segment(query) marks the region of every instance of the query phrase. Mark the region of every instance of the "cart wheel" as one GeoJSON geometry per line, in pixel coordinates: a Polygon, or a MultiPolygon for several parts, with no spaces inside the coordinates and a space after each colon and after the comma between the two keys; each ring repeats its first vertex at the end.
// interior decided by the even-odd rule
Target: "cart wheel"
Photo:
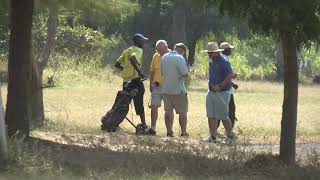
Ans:
{"type": "Polygon", "coordinates": [[[143,124],[138,124],[136,127],[136,133],[137,135],[141,135],[145,133],[145,126],[141,125],[143,124]]]}

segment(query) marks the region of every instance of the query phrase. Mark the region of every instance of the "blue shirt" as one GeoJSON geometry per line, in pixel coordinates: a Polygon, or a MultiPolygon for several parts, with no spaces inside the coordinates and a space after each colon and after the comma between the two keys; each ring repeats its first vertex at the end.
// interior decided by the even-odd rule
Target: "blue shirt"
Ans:
{"type": "MultiPolygon", "coordinates": [[[[228,75],[233,73],[230,63],[220,55],[214,60],[209,60],[209,85],[211,84],[215,86],[221,84],[228,75]]],[[[231,89],[231,81],[220,91],[227,91],[231,89]]]]}

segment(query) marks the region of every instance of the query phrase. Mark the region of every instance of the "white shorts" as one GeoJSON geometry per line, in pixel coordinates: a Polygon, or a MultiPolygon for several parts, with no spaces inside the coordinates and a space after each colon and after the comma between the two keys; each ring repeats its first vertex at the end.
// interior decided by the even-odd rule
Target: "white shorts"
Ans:
{"type": "Polygon", "coordinates": [[[162,90],[160,86],[156,87],[158,86],[152,86],[151,101],[151,106],[161,107],[162,96],[161,92],[162,90]]]}

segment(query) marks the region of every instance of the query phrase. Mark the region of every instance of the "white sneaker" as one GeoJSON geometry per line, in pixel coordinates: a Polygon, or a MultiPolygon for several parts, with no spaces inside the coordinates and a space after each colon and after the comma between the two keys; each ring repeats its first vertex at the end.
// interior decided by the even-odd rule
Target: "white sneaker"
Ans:
{"type": "Polygon", "coordinates": [[[232,137],[228,137],[223,141],[222,142],[222,143],[228,145],[232,145],[234,142],[234,138],[233,137],[231,138],[232,137]]]}
{"type": "Polygon", "coordinates": [[[212,138],[212,136],[208,136],[207,138],[200,140],[203,142],[212,143],[216,143],[217,141],[217,140],[212,138]]]}

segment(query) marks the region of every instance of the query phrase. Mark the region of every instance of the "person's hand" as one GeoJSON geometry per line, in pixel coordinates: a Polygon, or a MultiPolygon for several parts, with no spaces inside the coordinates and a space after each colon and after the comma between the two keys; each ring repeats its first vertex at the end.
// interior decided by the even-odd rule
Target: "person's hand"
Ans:
{"type": "Polygon", "coordinates": [[[236,73],[234,73],[233,77],[234,79],[238,77],[238,74],[236,73]]]}
{"type": "Polygon", "coordinates": [[[214,89],[216,92],[220,92],[222,88],[221,85],[216,85],[215,87],[214,85],[214,89]]]}
{"type": "Polygon", "coordinates": [[[232,87],[236,90],[238,89],[238,85],[234,83],[232,83],[232,87]]]}
{"type": "Polygon", "coordinates": [[[221,85],[215,85],[215,86],[211,84],[209,87],[209,90],[214,92],[218,92],[221,91],[221,87],[222,89],[221,85]]]}
{"type": "Polygon", "coordinates": [[[214,91],[214,86],[211,84],[209,84],[209,89],[210,91],[214,91]]]}

